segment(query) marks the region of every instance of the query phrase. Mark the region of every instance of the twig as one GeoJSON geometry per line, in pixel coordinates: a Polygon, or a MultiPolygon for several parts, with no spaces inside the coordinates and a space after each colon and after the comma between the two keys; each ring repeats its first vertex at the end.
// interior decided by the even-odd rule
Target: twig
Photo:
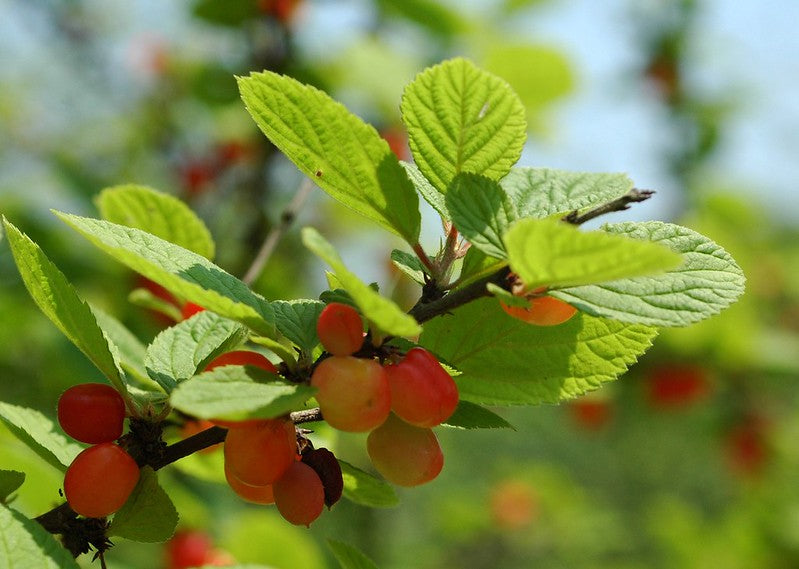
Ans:
{"type": "Polygon", "coordinates": [[[562,218],[565,222],[577,225],[584,223],[599,216],[613,212],[629,209],[631,203],[641,202],[650,198],[655,192],[651,190],[642,190],[634,188],[624,195],[614,200],[600,205],[581,214],[576,209],[562,218]]]}
{"type": "Polygon", "coordinates": [[[279,241],[283,235],[294,222],[299,211],[310,194],[313,189],[314,185],[313,181],[309,178],[304,179],[291,201],[282,212],[278,223],[270,231],[253,261],[250,267],[242,278],[243,282],[250,285],[257,279],[274,251],[279,241]]]}

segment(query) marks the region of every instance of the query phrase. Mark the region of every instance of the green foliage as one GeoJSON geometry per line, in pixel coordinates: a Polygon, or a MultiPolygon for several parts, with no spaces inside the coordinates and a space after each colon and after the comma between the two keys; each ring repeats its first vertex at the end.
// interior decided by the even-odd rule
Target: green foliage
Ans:
{"type": "Polygon", "coordinates": [[[421,332],[421,328],[412,317],[406,314],[392,301],[379,295],[376,291],[358,279],[353,273],[348,270],[335,250],[317,231],[311,228],[304,228],[302,234],[303,242],[309,249],[332,267],[343,288],[349,293],[353,301],[370,323],[385,333],[400,336],[412,336],[421,332]]]}
{"type": "Polygon", "coordinates": [[[504,236],[511,268],[523,281],[527,290],[533,290],[541,286],[563,287],[607,281],[625,277],[644,275],[670,269],[680,264],[680,257],[665,247],[644,241],[635,241],[600,231],[582,232],[573,226],[553,220],[528,218],[516,222],[504,236]]]}
{"type": "Polygon", "coordinates": [[[57,212],[57,216],[95,245],[128,267],[192,302],[221,315],[240,322],[267,336],[275,336],[274,317],[270,304],[259,295],[250,290],[245,284],[212,263],[202,256],[142,231],[109,222],[57,212]]]}
{"type": "Polygon", "coordinates": [[[456,58],[431,67],[419,74],[404,90],[401,108],[415,162],[423,174],[439,192],[446,193],[454,177],[461,172],[475,173],[496,180],[502,178],[519,158],[526,136],[526,126],[524,108],[515,93],[505,81],[478,68],[466,59],[456,58]]]}
{"type": "Polygon", "coordinates": [[[491,257],[502,259],[507,257],[503,236],[507,230],[517,217],[514,207],[501,187],[495,180],[472,174],[459,174],[454,178],[446,195],[447,209],[455,226],[472,245],[491,257]]]}
{"type": "Polygon", "coordinates": [[[82,451],[83,447],[66,437],[56,425],[44,415],[36,410],[0,402],[0,419],[17,438],[53,467],[64,472],[75,457],[82,451]]]}
{"type": "Polygon", "coordinates": [[[743,294],[745,279],[743,272],[727,252],[708,238],[682,226],[654,221],[641,223],[632,222],[606,225],[602,228],[609,233],[664,245],[682,256],[683,262],[680,266],[659,275],[635,277],[592,285],[565,289],[553,294],[589,313],[618,320],[655,326],[685,326],[705,319],[719,312],[734,302],[743,294]]]}
{"type": "Polygon", "coordinates": [[[309,353],[320,343],[315,329],[318,318],[325,305],[323,302],[306,299],[299,299],[291,301],[274,301],[272,305],[275,314],[276,324],[279,332],[302,350],[309,353]]]}
{"type": "Polygon", "coordinates": [[[236,421],[253,418],[272,418],[286,414],[301,407],[316,392],[315,388],[305,385],[287,383],[270,379],[273,375],[249,366],[224,366],[201,374],[190,380],[183,382],[171,393],[170,400],[173,407],[190,415],[205,419],[221,419],[236,421]]]}
{"type": "Polygon", "coordinates": [[[246,340],[247,330],[239,324],[208,311],[202,311],[188,319],[162,331],[147,348],[144,363],[147,374],[168,393],[179,383],[192,377],[216,356],[239,346],[246,340]]]}
{"type": "Polygon", "coordinates": [[[514,167],[500,182],[504,190],[510,197],[520,217],[542,218],[575,210],[581,211],[617,199],[632,190],[634,185],[626,174],[574,172],[544,168],[514,167]]]}
{"type": "Polygon", "coordinates": [[[341,467],[344,482],[343,497],[357,504],[377,508],[392,508],[398,504],[399,500],[392,486],[386,482],[377,478],[366,472],[340,459],[338,461],[341,467]]]}
{"type": "Polygon", "coordinates": [[[323,190],[342,203],[399,235],[412,245],[418,240],[421,220],[418,208],[418,198],[410,181],[386,142],[371,125],[366,124],[323,92],[290,78],[269,72],[251,74],[248,78],[239,78],[239,87],[248,110],[258,125],[271,141],[323,190]]]}
{"type": "Polygon", "coordinates": [[[3,218],[9,244],[21,276],[31,296],[42,311],[62,332],[65,336],[83,352],[121,393],[125,391],[125,381],[105,336],[97,324],[95,317],[90,308],[77,294],[62,272],[49,260],[40,247],[3,218]]]}
{"type": "Polygon", "coordinates": [[[341,568],[342,569],[377,569],[377,566],[367,557],[363,553],[353,546],[336,540],[328,539],[328,545],[332,551],[341,568]]]}
{"type": "Polygon", "coordinates": [[[401,271],[417,283],[421,285],[425,285],[424,277],[425,269],[418,257],[400,250],[394,249],[391,253],[391,259],[393,264],[401,271]]]}
{"type": "Polygon", "coordinates": [[[210,233],[204,222],[182,201],[174,197],[145,186],[123,185],[108,188],[99,193],[95,201],[103,219],[125,226],[137,228],[210,259],[214,257],[215,245],[210,233]]]}
{"type": "Polygon", "coordinates": [[[475,429],[508,429],[515,430],[515,428],[503,418],[492,411],[486,408],[464,400],[459,402],[455,411],[442,425],[468,430],[475,429]]]}
{"type": "Polygon", "coordinates": [[[108,531],[108,535],[121,537],[135,541],[148,543],[157,542],[163,542],[173,535],[178,521],[178,513],[167,494],[160,486],[155,471],[148,467],[143,467],[141,471],[140,478],[137,485],[123,507],[115,514],[108,531]]]}
{"type": "Polygon", "coordinates": [[[118,360],[129,382],[133,381],[137,386],[147,389],[154,389],[155,385],[148,375],[144,365],[146,350],[146,346],[129,330],[121,322],[111,315],[93,306],[92,311],[100,327],[112,345],[116,346],[118,360]]]}
{"type": "Polygon", "coordinates": [[[650,346],[657,330],[641,325],[630,325],[580,314],[558,327],[537,327],[506,316],[495,299],[481,299],[427,323],[419,343],[461,372],[455,379],[462,399],[478,403],[497,405],[530,405],[556,402],[573,398],[598,388],[604,383],[616,379],[650,346]]]}
{"type": "Polygon", "coordinates": [[[2,538],[0,542],[0,569],[17,569],[23,567],[33,567],[45,569],[78,569],[78,565],[67,550],[49,533],[38,523],[26,517],[21,513],[0,504],[0,534],[2,538]]]}
{"type": "Polygon", "coordinates": [[[25,474],[26,473],[12,470],[0,470],[0,504],[5,504],[11,494],[17,490],[25,482],[25,474]]]}

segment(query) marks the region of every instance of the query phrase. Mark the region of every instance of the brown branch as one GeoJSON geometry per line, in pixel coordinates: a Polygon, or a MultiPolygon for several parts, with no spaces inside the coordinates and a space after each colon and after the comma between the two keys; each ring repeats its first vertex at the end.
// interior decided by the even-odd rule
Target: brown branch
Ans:
{"type": "Polygon", "coordinates": [[[598,206],[589,210],[581,215],[577,209],[571,212],[561,219],[569,224],[579,225],[597,217],[610,213],[629,209],[631,203],[643,202],[651,197],[655,192],[651,190],[642,190],[633,188],[624,195],[616,199],[598,206]]]}

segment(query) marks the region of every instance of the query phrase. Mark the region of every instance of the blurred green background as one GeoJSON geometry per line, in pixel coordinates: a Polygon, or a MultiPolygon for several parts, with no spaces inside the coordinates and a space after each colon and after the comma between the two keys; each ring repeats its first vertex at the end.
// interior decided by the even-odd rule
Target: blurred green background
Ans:
{"type": "MultiPolygon", "coordinates": [[[[799,566],[799,332],[799,203],[797,199],[799,44],[790,24],[799,20],[799,6],[790,0],[769,3],[673,0],[664,1],[458,0],[192,0],[176,1],[0,0],[0,212],[35,239],[88,300],[114,314],[148,342],[166,323],[127,299],[137,279],[56,221],[49,207],[94,216],[93,196],[104,187],[124,183],[147,184],[185,199],[205,219],[218,243],[217,263],[233,274],[243,275],[263,239],[301,183],[299,172],[260,135],[238,99],[234,77],[265,68],[285,73],[324,89],[372,124],[407,158],[398,107],[403,85],[427,65],[461,54],[509,81],[527,106],[530,131],[523,164],[593,171],[627,171],[639,187],[658,190],[654,199],[612,218],[674,220],[708,235],[732,253],[748,275],[747,294],[733,308],[703,324],[662,334],[651,351],[624,378],[583,399],[559,406],[500,410],[517,431],[473,432],[438,429],[447,460],[443,474],[430,485],[401,493],[399,508],[371,511],[343,501],[307,530],[290,527],[271,509],[245,506],[224,486],[219,456],[194,457],[163,472],[161,478],[181,513],[181,528],[205,528],[217,546],[242,562],[260,562],[280,569],[337,567],[324,542],[337,538],[361,547],[382,569],[485,568],[790,568],[799,566]]],[[[36,308],[25,292],[5,244],[0,245],[0,399],[53,414],[58,394],[70,384],[100,379],[97,372],[36,308]]],[[[370,225],[315,191],[254,287],[269,298],[316,297],[324,286],[323,271],[298,244],[298,227],[312,224],[341,248],[347,264],[409,307],[419,292],[390,268],[389,255],[396,242],[374,236],[370,225]]],[[[59,503],[60,475],[0,428],[0,465],[29,472],[15,506],[34,516],[59,503]]],[[[162,546],[120,542],[109,556],[110,568],[161,568],[162,546]]],[[[362,438],[322,432],[316,438],[352,463],[368,467],[362,438]]],[[[435,216],[427,212],[424,237],[432,248],[441,234],[435,216]]]]}

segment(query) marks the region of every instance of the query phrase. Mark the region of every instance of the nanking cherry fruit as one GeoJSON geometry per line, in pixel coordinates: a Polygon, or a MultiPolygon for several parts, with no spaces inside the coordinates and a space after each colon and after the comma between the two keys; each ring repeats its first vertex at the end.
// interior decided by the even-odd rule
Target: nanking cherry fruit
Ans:
{"type": "Polygon", "coordinates": [[[325,504],[325,495],[321,479],[313,468],[302,462],[297,461],[292,464],[285,473],[273,486],[275,503],[282,516],[292,524],[308,526],[321,515],[325,504]]]}
{"type": "Polygon", "coordinates": [[[91,444],[114,441],[122,435],[125,412],[125,403],[118,391],[110,385],[97,383],[88,383],[71,386],[60,396],[57,406],[57,414],[59,423],[66,434],[79,441],[91,444]]]}
{"type": "Polygon", "coordinates": [[[384,367],[390,386],[392,411],[406,422],[419,427],[432,427],[438,425],[451,416],[458,404],[458,391],[455,382],[432,354],[423,348],[413,347],[398,364],[384,367]]]}
{"type": "Polygon", "coordinates": [[[107,516],[119,510],[125,503],[138,482],[140,474],[139,467],[131,456],[124,450],[112,442],[105,442],[89,447],[78,454],[66,471],[64,482],[64,493],[70,507],[77,513],[86,517],[98,518],[107,516]]]}
{"type": "Polygon", "coordinates": [[[325,350],[336,356],[348,356],[356,352],[363,345],[363,326],[360,315],[354,308],[346,304],[333,302],[324,307],[318,319],[316,327],[318,336],[325,350]]]}
{"type": "Polygon", "coordinates": [[[430,481],[437,477],[443,467],[443,455],[436,436],[431,429],[413,426],[403,421],[392,413],[381,426],[371,432],[367,439],[367,450],[373,464],[381,475],[396,485],[409,487],[419,485],[430,481]]]}
{"type": "Polygon", "coordinates": [[[296,433],[293,422],[286,419],[268,419],[228,430],[224,446],[225,467],[242,482],[254,486],[264,486],[274,483],[296,459],[297,453],[296,433]]]}
{"type": "Polygon", "coordinates": [[[332,356],[322,361],[313,372],[310,384],[318,389],[316,396],[322,415],[329,425],[339,430],[351,432],[366,432],[380,425],[388,416],[391,406],[389,384],[383,367],[376,360],[357,358],[350,356],[332,356]]]}
{"type": "Polygon", "coordinates": [[[501,307],[506,313],[515,318],[534,325],[543,326],[553,326],[561,324],[572,318],[576,314],[577,309],[569,304],[552,296],[545,295],[531,298],[527,307],[515,306],[508,305],[500,301],[501,307]]]}
{"type": "Polygon", "coordinates": [[[258,486],[247,484],[231,473],[229,467],[225,466],[224,471],[227,483],[236,494],[243,499],[251,503],[266,505],[274,503],[273,484],[258,486]]]}

